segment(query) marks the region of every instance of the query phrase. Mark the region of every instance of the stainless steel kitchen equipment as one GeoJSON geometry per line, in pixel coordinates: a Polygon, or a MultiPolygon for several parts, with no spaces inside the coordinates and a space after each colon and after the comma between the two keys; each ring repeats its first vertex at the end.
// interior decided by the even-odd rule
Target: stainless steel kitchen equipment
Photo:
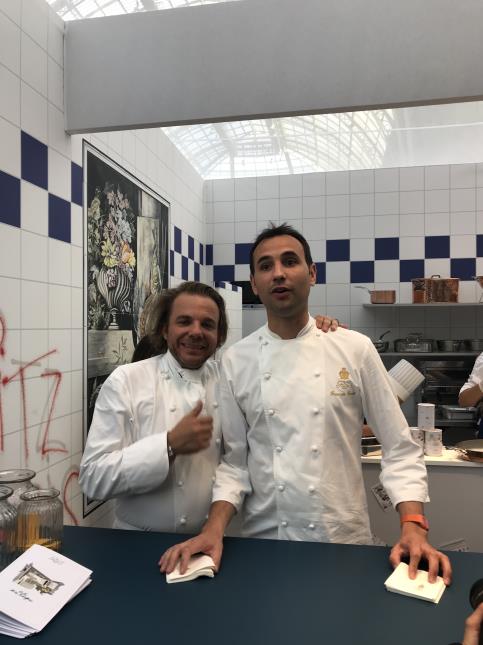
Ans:
{"type": "Polygon", "coordinates": [[[479,352],[483,351],[483,339],[467,339],[463,341],[465,348],[471,351],[479,351],[479,352]]]}
{"type": "Polygon", "coordinates": [[[441,352],[458,352],[462,348],[463,342],[462,340],[436,340],[437,349],[441,352]]]}
{"type": "Polygon", "coordinates": [[[373,343],[378,353],[382,353],[387,351],[389,346],[389,341],[385,341],[381,340],[389,333],[390,333],[390,330],[388,330],[381,335],[378,340],[373,340],[373,343]]]}
{"type": "Polygon", "coordinates": [[[475,421],[476,419],[477,409],[474,407],[465,407],[446,405],[443,404],[439,406],[440,411],[443,418],[455,420],[464,420],[475,421]]]}
{"type": "Polygon", "coordinates": [[[412,352],[416,353],[429,352],[433,351],[433,339],[424,339],[420,333],[413,333],[408,335],[405,339],[398,339],[394,341],[394,348],[396,352],[412,352]]]}

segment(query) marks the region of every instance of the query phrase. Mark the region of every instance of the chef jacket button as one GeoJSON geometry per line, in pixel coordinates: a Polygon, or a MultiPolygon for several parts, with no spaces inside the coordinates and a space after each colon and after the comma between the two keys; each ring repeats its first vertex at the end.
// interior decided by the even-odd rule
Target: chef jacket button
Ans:
{"type": "Polygon", "coordinates": [[[218,402],[214,401],[216,402],[213,402],[213,408],[216,408],[214,409],[218,408],[219,405],[218,402]]]}
{"type": "Polygon", "coordinates": [[[319,450],[317,446],[316,445],[312,445],[311,447],[311,451],[316,454],[320,451],[319,450]]]}
{"type": "Polygon", "coordinates": [[[184,482],[181,480],[178,481],[178,486],[181,487],[184,485],[184,482]]]}
{"type": "Polygon", "coordinates": [[[267,340],[263,340],[262,345],[264,346],[268,345],[268,341],[267,340]]]}
{"type": "Polygon", "coordinates": [[[279,453],[282,452],[282,447],[280,446],[276,446],[275,450],[279,453]]]}
{"type": "Polygon", "coordinates": [[[170,380],[170,376],[169,374],[165,374],[164,377],[165,380],[170,380]]]}
{"type": "Polygon", "coordinates": [[[176,411],[176,407],[175,405],[171,405],[169,409],[170,409],[171,413],[172,412],[176,411]]]}
{"type": "Polygon", "coordinates": [[[216,438],[215,441],[216,445],[220,445],[221,441],[221,439],[220,438],[216,438]]]}
{"type": "Polygon", "coordinates": [[[320,337],[321,335],[321,333],[320,332],[316,332],[316,337],[320,337]]]}
{"type": "Polygon", "coordinates": [[[265,380],[269,380],[271,376],[271,374],[267,372],[267,373],[264,374],[264,378],[265,380]]]}
{"type": "Polygon", "coordinates": [[[308,526],[308,527],[310,530],[314,530],[315,529],[315,525],[314,523],[310,523],[308,526]]]}
{"type": "Polygon", "coordinates": [[[314,407],[312,411],[314,415],[315,415],[319,414],[320,410],[319,408],[315,407],[314,407]]]}
{"type": "Polygon", "coordinates": [[[288,526],[288,522],[286,520],[282,520],[284,521],[281,521],[281,526],[284,528],[288,526]]]}
{"type": "Polygon", "coordinates": [[[182,516],[179,521],[181,525],[185,525],[187,522],[187,518],[186,516],[182,516]]]}
{"type": "Polygon", "coordinates": [[[314,485],[310,485],[308,488],[309,493],[312,494],[315,492],[315,487],[314,485]]]}
{"type": "Polygon", "coordinates": [[[273,416],[275,413],[276,412],[272,409],[268,409],[270,410],[267,410],[268,415],[273,416]]]}
{"type": "Polygon", "coordinates": [[[314,376],[316,377],[320,377],[320,370],[319,372],[318,370],[314,372],[314,376]]]}
{"type": "Polygon", "coordinates": [[[283,492],[285,489],[285,485],[283,484],[279,484],[278,486],[278,490],[281,492],[283,492]]]}

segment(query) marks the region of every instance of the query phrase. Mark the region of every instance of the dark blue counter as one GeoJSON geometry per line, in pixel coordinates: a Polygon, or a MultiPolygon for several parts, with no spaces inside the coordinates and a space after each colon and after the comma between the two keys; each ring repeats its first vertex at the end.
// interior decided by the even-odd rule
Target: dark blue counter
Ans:
{"type": "MultiPolygon", "coordinates": [[[[439,606],[386,592],[383,583],[391,571],[386,548],[226,538],[221,572],[213,579],[199,579],[190,583],[167,585],[156,563],[164,549],[180,539],[178,535],[66,527],[63,554],[93,570],[93,583],[62,610],[45,629],[28,642],[52,645],[90,645],[164,643],[168,645],[202,644],[253,645],[424,645],[444,645],[462,638],[465,617],[469,614],[468,592],[474,580],[483,576],[483,554],[453,553],[454,584],[446,590],[439,606]]],[[[10,638],[0,637],[0,642],[17,642],[10,638]]]]}

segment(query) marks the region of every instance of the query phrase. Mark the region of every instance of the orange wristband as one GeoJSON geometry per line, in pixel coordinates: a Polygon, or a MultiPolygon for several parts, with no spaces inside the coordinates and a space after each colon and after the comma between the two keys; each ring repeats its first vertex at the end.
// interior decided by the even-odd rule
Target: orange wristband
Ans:
{"type": "Polygon", "coordinates": [[[401,525],[406,522],[412,522],[417,524],[429,532],[429,524],[427,519],[424,515],[420,514],[406,514],[401,517],[400,520],[401,525]]]}

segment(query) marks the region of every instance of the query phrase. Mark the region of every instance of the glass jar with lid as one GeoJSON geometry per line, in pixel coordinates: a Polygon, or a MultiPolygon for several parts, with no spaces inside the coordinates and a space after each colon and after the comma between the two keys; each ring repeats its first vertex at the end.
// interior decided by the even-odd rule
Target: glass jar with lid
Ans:
{"type": "Polygon", "coordinates": [[[17,512],[15,507],[8,502],[13,492],[12,488],[1,485],[0,488],[0,569],[2,569],[10,563],[15,556],[15,539],[17,512]]]}
{"type": "Polygon", "coordinates": [[[26,491],[21,494],[21,502],[18,508],[17,525],[16,545],[19,555],[35,543],[58,551],[61,547],[63,532],[63,506],[59,498],[59,490],[52,488],[36,489],[26,491]]]}
{"type": "Polygon", "coordinates": [[[10,504],[16,507],[20,504],[20,495],[24,492],[38,487],[30,481],[35,477],[36,473],[32,470],[26,469],[9,469],[7,470],[0,470],[0,485],[5,485],[9,487],[14,491],[9,501],[10,504]]]}

